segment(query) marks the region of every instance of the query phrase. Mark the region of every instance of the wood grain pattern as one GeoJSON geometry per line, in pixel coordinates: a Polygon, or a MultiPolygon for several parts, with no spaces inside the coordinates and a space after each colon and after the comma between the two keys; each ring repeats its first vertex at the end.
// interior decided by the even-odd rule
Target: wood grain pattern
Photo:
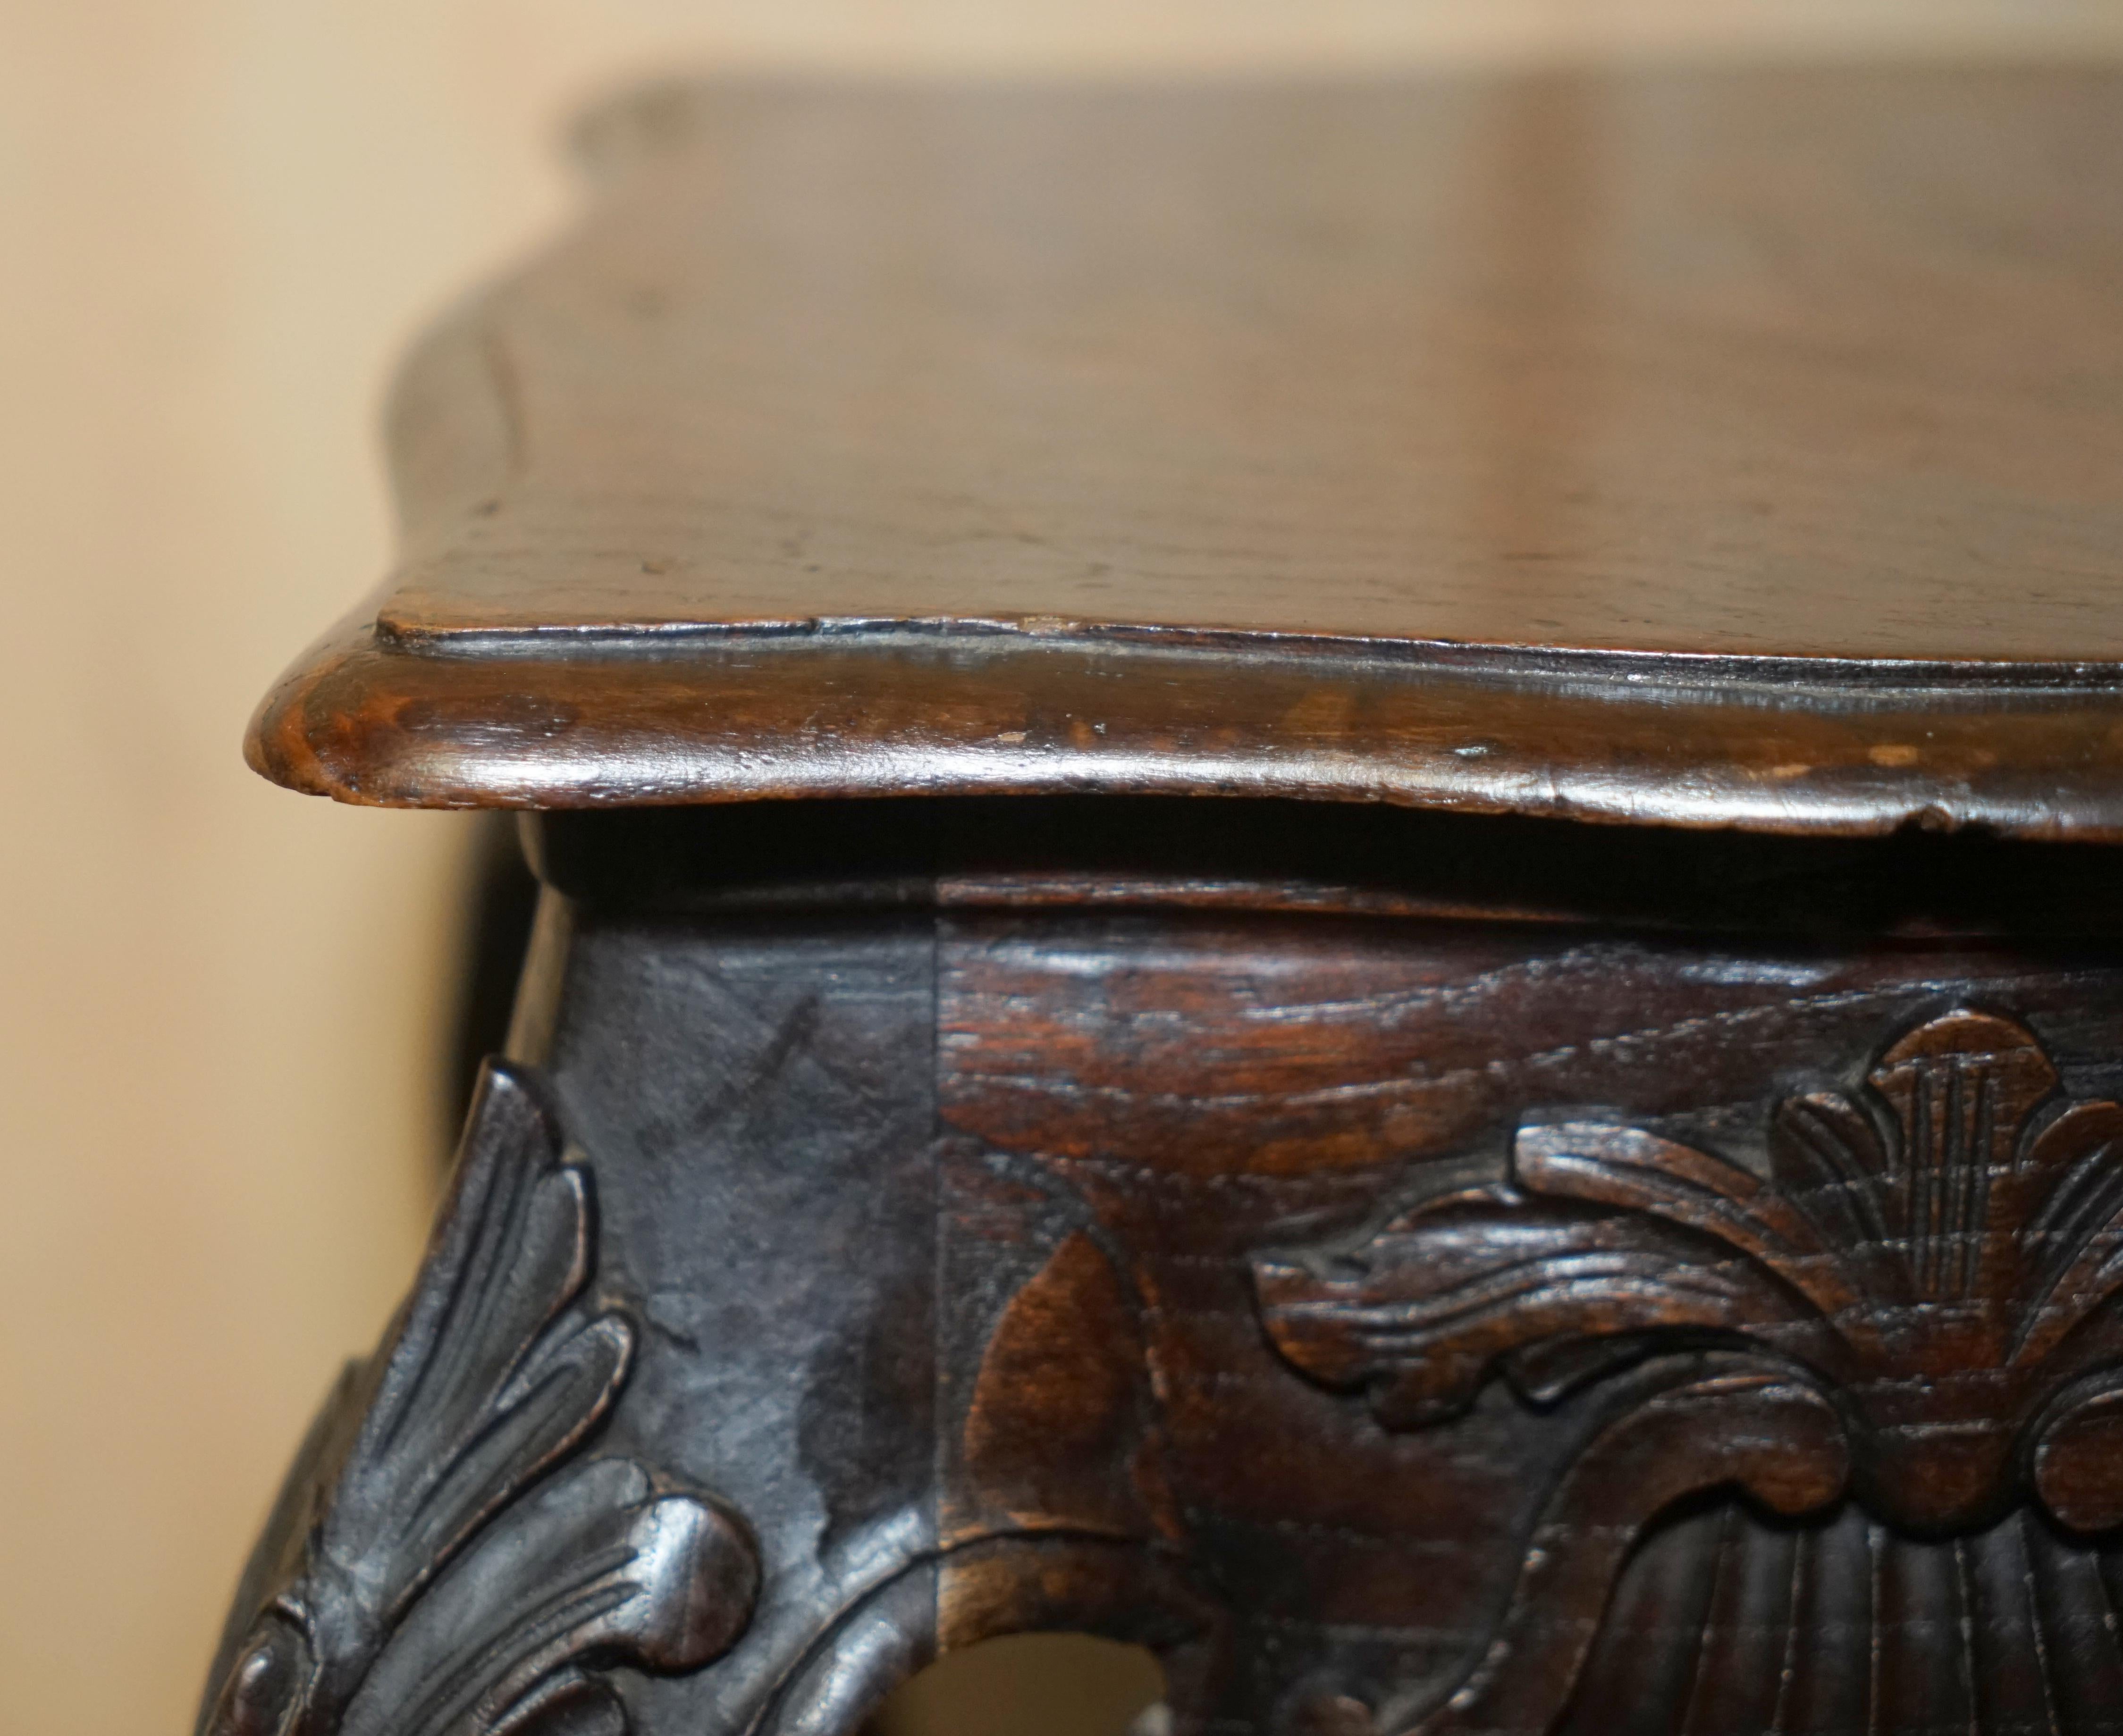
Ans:
{"type": "MultiPolygon", "coordinates": [[[[1056,859],[1033,904],[940,861],[925,899],[885,851],[878,886],[821,885],[771,844],[734,857],[710,811],[546,821],[540,865],[572,890],[548,892],[504,1091],[482,1101],[465,1183],[400,1338],[466,1380],[387,1378],[338,1414],[331,1439],[401,1444],[296,1480],[331,1495],[321,1530],[300,1501],[277,1523],[230,1632],[216,1736],[337,1736],[386,1726],[508,1736],[848,1736],[886,1692],[939,1652],[1043,1626],[1090,1631],[1158,1650],[1177,1736],[1933,1732],[2100,1736],[2119,1662],[2105,1599],[2123,1580],[2118,1158],[2123,1149],[2123,954],[2114,938],[1796,926],[1774,899],[1722,926],[1380,914],[1119,899],[1112,881],[1056,859]],[[660,1499],[742,1542],[687,1579],[634,1523],[660,1499]],[[554,1651],[536,1594],[566,1567],[639,1622],[569,1629],[554,1651]],[[418,1488],[498,1458],[505,1499],[422,1504],[418,1488]],[[629,1350],[624,1380],[547,1378],[603,1333],[629,1350]],[[719,1558],[758,1578],[696,1599],[719,1558]],[[393,1436],[402,1386],[430,1407],[393,1436]],[[421,1326],[446,1297],[457,1329],[421,1326]]],[[[1902,846],[1796,841],[1782,848],[1891,873],[1902,846]]]]}
{"type": "MultiPolygon", "coordinates": [[[[1600,1475],[1615,1441],[1594,1441],[1552,1493],[1497,1638],[1427,1730],[1539,1728],[1571,1696],[1596,1640],[1573,1614],[1605,1603],[1638,1530],[1682,1496],[1737,1484],[1771,1512],[1806,1515],[1849,1495],[1902,1572],[1938,1571],[1938,1537],[1966,1539],[1991,1578],[2001,1519],[2035,1507],[2072,1532],[2099,1536],[2123,1523],[2114,1476],[2123,1348],[2115,1325],[2123,1113],[2113,1102],[2069,1098],[2040,1041],[2013,1021],[1957,1008],[1887,1044],[1857,1095],[1817,1092],[1783,1100],[1770,1115],[1767,1177],[1720,1155],[1604,1121],[1525,1121],[1514,1135],[1509,1178],[1430,1200],[1333,1259],[1272,1257],[1256,1263],[1264,1321],[1280,1352],[1319,1379],[1369,1389],[1387,1426],[1418,1429],[1463,1412],[1484,1381],[1502,1373],[1540,1407],[1673,1348],[1721,1345],[1729,1365],[1712,1379],[1667,1380],[1617,1411],[1626,1476],[1600,1475]]],[[[1808,1631],[1794,1592],[1783,1617],[1811,1673],[1863,1676],[1880,1626],[1808,1631]]],[[[1744,1518],[1711,1544],[1718,1575],[1747,1573],[1721,1556],[1778,1554],[1744,1518]]],[[[1913,1621],[1970,1621],[1967,1593],[1943,1600],[1935,1584],[1902,1595],[1913,1621]]],[[[2097,1627],[2107,1607],[2053,1593],[2068,1623],[2097,1627]]],[[[1900,1720],[1914,1702],[1873,1683],[1868,1704],[1900,1720]]],[[[2053,1545],[2091,1586],[2084,1546],[2053,1545]]],[[[2003,1534],[2006,1544],[2050,1530],[2038,1516],[2003,1534]]],[[[1706,1664],[1728,1638],[1699,1638],[1706,1664]]],[[[2077,1655],[2055,1666],[2060,1680],[2078,1676],[2077,1655]]],[[[1729,1691],[1759,1699],[1760,1678],[1729,1691]]]]}
{"type": "MultiPolygon", "coordinates": [[[[412,361],[393,410],[405,558],[383,592],[268,697],[251,751],[282,782],[359,802],[662,811],[540,816],[527,831],[547,900],[513,1027],[523,1199],[557,1201],[541,1238],[490,1203],[452,1217],[375,1394],[338,1413],[328,1516],[283,1515],[240,1605],[208,1727],[224,1736],[352,1736],[406,1701],[436,1736],[839,1736],[936,1652],[1041,1626],[1140,1640],[1165,1657],[1174,1736],[1969,1730],[2091,1736],[2111,1726],[2123,1495],[2123,968],[2107,841],[2123,840],[2123,77],[1850,70],[1188,90],[711,88],[650,93],[589,124],[599,197],[572,236],[452,317],[412,361]],[[452,1364],[486,1374],[459,1460],[505,1451],[518,1414],[559,1420],[503,1467],[503,1506],[409,1500],[390,1383],[434,1296],[472,1298],[452,1364]],[[630,1628],[483,1604],[582,1505],[630,1628]],[[630,1528],[646,1467],[724,1547],[688,1579],[630,1528]],[[538,1371],[598,1331],[626,1350],[586,1396],[538,1371]]],[[[467,1198],[508,1154],[476,1122],[467,1198]]]]}
{"type": "Polygon", "coordinates": [[[408,367],[392,417],[405,559],[382,594],[269,695],[253,730],[253,764],[289,785],[366,802],[569,807],[813,794],[1099,790],[1308,796],[1708,826],[1866,833],[1914,821],[2047,835],[2123,835],[2117,461],[2123,457],[2123,208],[2106,165],[2123,145],[2123,87],[2106,73],[1844,70],[1169,90],[710,88],[652,92],[590,123],[602,191],[575,233],[435,333],[408,367]]]}
{"type": "Polygon", "coordinates": [[[2088,1531],[2123,1523],[2101,1469],[2112,1399],[2098,1372],[2123,1358],[2108,1324],[2123,1229],[2123,1108],[2103,1100],[2060,1100],[2057,1071],[2032,1034],[2013,1022],[1962,1008],[1924,1022],[1887,1048],[1857,1097],[1819,1092],[1782,1101],[1770,1117],[1770,1177],[1710,1152],[1601,1120],[1522,1122],[1513,1136],[1509,1182],[1427,1205],[1346,1256],[1336,1275],[1278,1261],[1258,1267],[1265,1315],[1280,1350],[1313,1373],[1344,1385],[1374,1384],[1381,1420],[1402,1427],[1462,1411],[1477,1385],[1501,1368],[1549,1401],[1660,1334],[1738,1340],[1810,1369],[1846,1403],[1868,1500],[1903,1525],[1933,1530],[1990,1516],[2013,1490],[2022,1464],[2056,1516],[2088,1531]],[[2064,1445],[2092,1415],[2104,1418],[2097,1449],[2064,1445]]]}
{"type": "MultiPolygon", "coordinates": [[[[1917,1656],[1905,1632],[1960,1619],[1934,1538],[1954,1534],[2003,1621],[2006,1557],[2024,1530],[2040,1534],[2046,1619],[2097,1622],[2104,1607],[2083,1571],[2110,1547],[2104,1512],[2080,1513],[2099,1541],[2073,1542],[2046,1515],[2014,1432],[2083,1416],[2098,1441],[2054,1487],[2070,1500],[2104,1500],[2107,1415],[2088,1401],[2117,1365],[2102,1304],[2113,1237],[2100,1212],[2045,1210],[2114,1186],[2103,1110],[2072,1107],[2089,1080],[2116,1081],[2115,962],[1942,943],[1849,948],[1495,925],[1058,912],[950,915],[940,986],[944,1116],[973,1144],[948,1153],[947,1311],[965,1311],[984,1373],[954,1387],[964,1434],[951,1476],[987,1522],[1038,1523],[1026,1474],[974,1449],[1008,1433],[986,1357],[1025,1367],[1016,1301],[1071,1286],[1129,1298],[1130,1325],[1099,1328],[1148,1372],[1131,1428],[1104,1453],[1057,1454],[1039,1469],[1051,1523],[1099,1523],[1200,1561],[1230,1606],[1202,1727],[1348,1732],[1610,1730],[1929,1729],[1917,1687],[1872,1682],[1865,1609],[1896,1625],[1889,1655],[1917,1656]],[[1856,1251],[1883,1274],[1833,1320],[1884,1355],[1840,1392],[1764,1348],[1802,1344],[1781,1280],[1765,1277],[1761,1338],[1716,1325],[1656,1342],[1657,1284],[1590,1241],[1541,1267],[1538,1211],[1471,1221],[1467,1204],[1509,1182],[1514,1145],[1588,1104],[1679,1150],[1729,1152],[1736,1192],[1767,1194],[1788,1123],[1849,1096],[1886,1125],[1873,1182],[1906,1204],[1896,1247],[1856,1251]],[[1544,1274],[1615,1331],[1607,1358],[1552,1359],[1426,1409],[1403,1388],[1490,1370],[1483,1328],[1545,1342],[1544,1274]],[[1992,1177],[1975,1270],[1989,1285],[1965,1296],[1925,1261],[1937,1173],[1992,1177]],[[1767,1509],[1879,1536],[1886,1588],[1849,1584],[1847,1551],[1800,1571],[1767,1509]],[[2024,1278],[2088,1267],[2043,1294],[2082,1312],[2039,1337],[2057,1359],[2010,1367],[2016,1331],[2042,1312],[2024,1278]],[[1736,1486],[1752,1497],[1722,1532],[1685,1522],[1693,1497],[1736,1486]],[[2013,1006],[2069,1056],[2070,1089],[2025,1028],[1953,1007],[2013,1006]],[[1766,1611],[1734,1600],[1779,1566],[1801,1601],[1766,1611]],[[1786,1649],[1805,1648],[1783,1725],[1747,1721],[1787,1681],[1786,1649]],[[1904,1296],[1885,1268],[1906,1256],[1933,1278],[1904,1296]],[[1525,1295],[1469,1294],[1488,1272],[1525,1278],[1525,1295]],[[1994,1473],[1975,1488],[1956,1448],[1972,1441],[1994,1473]],[[1296,1393],[1277,1373],[1292,1355],[1320,1383],[1296,1393]],[[1404,1218],[1432,1238],[1396,1264],[1404,1218]],[[1085,1276],[1094,1240],[1114,1275],[1085,1276]]],[[[2102,1666],[2091,1651],[2031,1673],[1984,1678],[1976,1729],[2042,1718],[2046,1680],[2081,1701],[2102,1666]]],[[[1707,1296],[1745,1285],[1732,1248],[1670,1225],[1669,1234],[1707,1296]]],[[[1108,1372],[1080,1383],[1080,1418],[1122,1415],[1108,1372]]],[[[1793,1248],[1794,1280],[1830,1283],[1834,1261],[1793,1248]]],[[[1984,1659],[2034,1660],[2032,1643],[2006,1632],[1984,1659]]],[[[1055,1374],[1081,1351],[1057,1322],[1055,1374]]],[[[1045,1418],[1059,1400],[1041,1384],[1025,1398],[1045,1418]]]]}

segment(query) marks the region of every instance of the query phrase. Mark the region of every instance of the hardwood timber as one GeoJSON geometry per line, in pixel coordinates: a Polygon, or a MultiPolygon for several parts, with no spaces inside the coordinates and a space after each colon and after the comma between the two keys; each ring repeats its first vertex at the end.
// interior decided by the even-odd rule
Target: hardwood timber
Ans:
{"type": "Polygon", "coordinates": [[[597,807],[780,796],[1099,791],[1312,797],[1705,826],[1863,835],[1911,822],[2040,836],[2123,837],[2123,498],[2122,77],[2104,70],[1643,72],[1254,87],[701,87],[657,91],[594,115],[583,133],[599,193],[573,234],[446,321],[406,368],[391,417],[405,553],[384,591],[274,690],[253,728],[253,764],[293,788],[387,804],[597,807]]]}
{"type": "Polygon", "coordinates": [[[2122,1660],[2102,1614],[2122,1576],[2115,1287],[2123,1136],[2123,957],[2112,944],[1646,930],[1626,925],[1135,908],[708,908],[625,896],[614,879],[593,895],[550,894],[513,1055],[471,1125],[467,1177],[405,1321],[318,1434],[232,1619],[213,1733],[852,1732],[876,1700],[938,1651],[1039,1626],[1104,1632],[1159,1651],[1179,1732],[1699,1731],[2102,1730],[2122,1660]],[[463,1461],[385,1451],[417,1368],[457,1369],[412,1438],[466,1441],[463,1461]],[[509,1601],[518,1560],[585,1593],[574,1626],[509,1601]],[[594,1235],[577,1265],[551,1258],[595,1190],[594,1235]],[[634,1569],[601,1568],[596,1550],[633,1536],[634,1569]],[[339,1582],[377,1588],[352,1614],[325,1596],[339,1582]]]}
{"type": "Polygon", "coordinates": [[[251,749],[282,781],[359,802],[517,807],[540,901],[504,1053],[487,1065],[429,1259],[375,1355],[350,1367],[304,1447],[239,1590],[199,1720],[202,1736],[845,1736],[930,1659],[1000,1635],[1074,1628],[1156,1651],[1170,1736],[2104,1736],[2123,1697],[2123,74],[1853,68],[1275,87],[677,89],[607,110],[584,133],[602,192],[573,237],[452,317],[412,363],[393,413],[406,559],[382,597],[268,699],[251,749]]]}

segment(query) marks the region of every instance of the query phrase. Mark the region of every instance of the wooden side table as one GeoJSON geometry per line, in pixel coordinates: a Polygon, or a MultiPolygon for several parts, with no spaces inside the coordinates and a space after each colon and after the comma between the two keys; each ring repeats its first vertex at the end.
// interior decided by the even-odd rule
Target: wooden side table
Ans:
{"type": "Polygon", "coordinates": [[[388,585],[267,698],[250,750],[266,776],[354,803],[521,808],[544,897],[507,1055],[490,1065],[426,1266],[397,1322],[320,1417],[241,1589],[202,1720],[213,1736],[832,1736],[938,1651],[1028,1628],[1085,1628],[1156,1648],[1179,1732],[2104,1732],[2123,1706],[2123,980],[2116,896],[2123,778],[2123,83],[2109,73],[1847,71],[1179,89],[742,87],[656,90],[592,119],[582,143],[601,193],[574,233],[427,339],[400,383],[391,428],[406,552],[388,585]]]}

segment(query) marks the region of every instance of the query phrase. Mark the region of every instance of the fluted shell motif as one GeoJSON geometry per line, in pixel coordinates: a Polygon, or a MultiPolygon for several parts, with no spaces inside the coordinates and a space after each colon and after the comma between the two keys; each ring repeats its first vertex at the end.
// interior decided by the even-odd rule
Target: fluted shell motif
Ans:
{"type": "Polygon", "coordinates": [[[1557,1736],[1854,1736],[1871,1732],[1967,1736],[2093,1736],[2123,1729],[2123,1657],[2116,1612],[2123,1593],[2123,1546],[2074,1537],[2027,1507],[1981,1532],[1929,1541],[1898,1534],[1848,1502],[1827,1522],[1774,1524],[1734,1502],[1671,1523],[1646,1540],[1619,1579],[1557,1736]]]}
{"type": "Polygon", "coordinates": [[[2037,1036],[2013,1018],[1964,1007],[1893,1036],[1855,1088],[1787,1097],[1769,1117],[1767,1173],[1621,1121],[1530,1119],[1519,1127],[1503,1178],[1419,1197],[1357,1245],[1263,1256],[1254,1267],[1264,1328],[1287,1361],[1329,1387],[1362,1391],[1384,1426],[1408,1430],[1450,1423],[1493,1378],[1508,1378],[1535,1412],[1580,1398],[1600,1420],[1542,1503],[1507,1608],[1455,1686],[1406,1728],[1429,1735],[1575,1731],[1751,1733],[2123,1732],[2123,1670],[2112,1593],[2123,1548],[2123,1104],[2074,1095],[2037,1036]]]}
{"type": "Polygon", "coordinates": [[[495,1062],[482,1075],[452,1188],[418,1281],[374,1358],[352,1369],[312,1431],[246,1575],[199,1720],[203,1736],[626,1736],[630,1715],[608,1676],[614,1666],[682,1672],[720,1655],[747,1624],[760,1577],[757,1547],[740,1517],[704,1492],[675,1487],[654,1467],[621,1455],[580,1456],[623,1385],[638,1332],[622,1307],[595,1294],[591,1176],[568,1160],[556,1118],[529,1072],[495,1062]]]}
{"type": "Polygon", "coordinates": [[[1389,1426],[1416,1426],[1456,1414],[1499,1371],[1543,1403],[1641,1348],[1692,1338],[1744,1345],[1832,1396],[1849,1428],[1858,1491],[1882,1518],[1919,1531],[1985,1524],[2020,1495],[2023,1466],[2052,1514],[2083,1530],[2123,1523],[2123,1331],[2109,1304],[2123,1284],[2123,1107],[2107,1100],[2071,1101],[2037,1039],[2013,1021],[1962,1008],[1914,1027],[1886,1048],[1855,1097],[1829,1091],[1784,1099],[1771,1120],[1769,1176],[1623,1123],[1530,1121],[1518,1130],[1506,1182],[1427,1202],[1335,1261],[1263,1259],[1255,1265],[1265,1326],[1286,1359],[1330,1384],[1364,1386],[1389,1426]]]}

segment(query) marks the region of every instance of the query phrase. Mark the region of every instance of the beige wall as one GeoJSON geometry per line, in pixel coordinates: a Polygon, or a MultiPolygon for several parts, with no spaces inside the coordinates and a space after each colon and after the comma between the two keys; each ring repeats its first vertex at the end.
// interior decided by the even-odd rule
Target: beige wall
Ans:
{"type": "Polygon", "coordinates": [[[0,857],[0,1158],[7,1177],[0,1321],[0,1730],[133,1736],[181,1729],[242,1549],[302,1420],[338,1359],[371,1339],[414,1261],[436,1157],[436,1051],[462,826],[448,817],[340,812],[272,791],[242,770],[236,744],[247,706],[283,662],[378,574],[387,544],[369,428],[383,371],[422,314],[564,212],[568,191],[547,144],[555,118],[581,95],[658,64],[1257,67],[1658,49],[1696,52],[2123,52],[2123,7],[2111,0],[0,0],[0,590],[4,840],[0,857]]]}

